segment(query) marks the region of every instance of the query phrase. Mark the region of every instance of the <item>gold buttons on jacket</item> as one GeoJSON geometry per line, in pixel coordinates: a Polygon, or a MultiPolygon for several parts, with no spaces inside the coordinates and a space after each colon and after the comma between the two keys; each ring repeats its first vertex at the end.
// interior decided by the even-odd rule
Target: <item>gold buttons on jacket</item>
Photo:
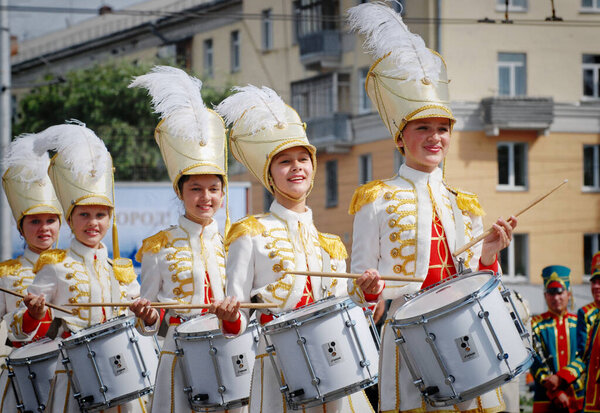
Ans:
{"type": "Polygon", "coordinates": [[[390,192],[385,192],[384,197],[385,200],[391,200],[393,196],[394,195],[390,192]]]}
{"type": "Polygon", "coordinates": [[[173,289],[173,294],[177,295],[181,295],[182,292],[180,288],[177,287],[173,289]]]}
{"type": "Polygon", "coordinates": [[[394,219],[390,219],[388,222],[388,224],[390,228],[394,228],[396,225],[396,220],[394,219]]]}
{"type": "Polygon", "coordinates": [[[398,234],[394,232],[390,234],[389,238],[391,242],[395,242],[397,240],[398,234]]]}
{"type": "Polygon", "coordinates": [[[398,274],[402,273],[402,266],[400,265],[394,265],[393,269],[394,273],[398,274]]]}
{"type": "Polygon", "coordinates": [[[273,267],[273,271],[276,272],[281,272],[282,268],[283,267],[279,264],[275,264],[273,267]]]}
{"type": "Polygon", "coordinates": [[[274,258],[276,255],[277,254],[273,251],[272,251],[268,254],[269,258],[274,258]]]}
{"type": "Polygon", "coordinates": [[[391,255],[393,258],[397,258],[400,254],[400,249],[398,248],[393,248],[391,251],[391,255]]]}

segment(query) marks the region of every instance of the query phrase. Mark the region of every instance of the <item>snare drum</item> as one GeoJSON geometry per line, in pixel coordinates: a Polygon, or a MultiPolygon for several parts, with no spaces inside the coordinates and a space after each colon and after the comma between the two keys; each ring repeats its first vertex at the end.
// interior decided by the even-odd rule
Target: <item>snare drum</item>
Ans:
{"type": "Polygon", "coordinates": [[[106,409],[140,397],[152,391],[158,364],[158,346],[155,338],[139,334],[135,328],[135,317],[122,316],[78,331],[58,345],[62,354],[62,361],[68,371],[75,397],[81,409],[87,411],[106,409]]]}
{"type": "Polygon", "coordinates": [[[212,314],[205,314],[194,318],[176,327],[173,337],[177,348],[176,353],[183,365],[184,381],[184,387],[191,409],[198,411],[218,411],[235,408],[248,404],[253,364],[255,359],[259,337],[258,327],[255,321],[251,322],[245,332],[233,338],[226,338],[222,333],[219,326],[218,318],[212,314]]]}
{"type": "Polygon", "coordinates": [[[379,355],[379,340],[371,316],[367,317],[362,308],[346,297],[337,298],[331,297],[283,314],[262,327],[269,354],[287,402],[292,409],[315,406],[335,400],[377,383],[379,355]]]}
{"type": "Polygon", "coordinates": [[[398,346],[416,385],[428,402],[435,407],[455,404],[472,399],[500,386],[528,369],[533,361],[533,353],[528,334],[518,316],[513,320],[517,310],[510,312],[503,298],[508,297],[508,304],[514,308],[509,292],[491,272],[478,272],[447,279],[419,293],[396,311],[392,324],[398,346]]]}
{"type": "Polygon", "coordinates": [[[25,412],[45,411],[52,380],[54,376],[59,355],[59,342],[46,338],[39,341],[31,343],[23,347],[16,349],[7,357],[6,362],[9,369],[9,378],[15,394],[17,410],[25,412]]]}

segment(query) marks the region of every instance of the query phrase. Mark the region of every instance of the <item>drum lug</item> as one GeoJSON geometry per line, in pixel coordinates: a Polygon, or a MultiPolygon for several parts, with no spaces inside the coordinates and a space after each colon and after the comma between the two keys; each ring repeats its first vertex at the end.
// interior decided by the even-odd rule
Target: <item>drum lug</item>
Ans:
{"type": "Polygon", "coordinates": [[[218,387],[217,391],[221,394],[225,392],[226,391],[226,387],[223,385],[222,385],[218,387]]]}
{"type": "Polygon", "coordinates": [[[30,380],[34,380],[36,377],[36,376],[35,372],[30,372],[28,376],[28,377],[30,380]]]}
{"type": "Polygon", "coordinates": [[[68,357],[66,357],[61,360],[64,365],[68,364],[70,361],[68,357]]]}
{"type": "Polygon", "coordinates": [[[137,337],[133,336],[131,337],[129,338],[131,339],[129,339],[131,343],[135,343],[139,341],[137,337]]]}
{"type": "Polygon", "coordinates": [[[184,349],[182,348],[177,348],[174,353],[175,353],[176,356],[180,357],[184,356],[184,349]]]}
{"type": "Polygon", "coordinates": [[[287,385],[283,385],[282,387],[281,385],[279,389],[281,393],[285,393],[288,392],[289,388],[287,385]]]}
{"type": "Polygon", "coordinates": [[[95,355],[95,351],[91,350],[88,353],[88,358],[94,358],[96,354],[95,355]]]}
{"type": "Polygon", "coordinates": [[[435,334],[431,333],[429,333],[426,338],[426,342],[430,344],[434,342],[436,339],[436,338],[435,334]]]}
{"type": "Polygon", "coordinates": [[[498,353],[497,356],[498,360],[500,360],[500,361],[508,359],[509,357],[508,353],[498,353]]]}
{"type": "Polygon", "coordinates": [[[275,347],[272,345],[270,345],[266,347],[265,350],[268,353],[274,353],[275,351],[275,347]]]}
{"type": "Polygon", "coordinates": [[[371,364],[369,360],[361,360],[360,362],[360,366],[364,368],[365,367],[371,366],[369,365],[371,364]]]}
{"type": "Polygon", "coordinates": [[[455,380],[454,376],[450,375],[444,379],[445,384],[450,385],[455,382],[455,380]]]}
{"type": "Polygon", "coordinates": [[[356,321],[354,320],[347,320],[346,319],[345,324],[347,327],[351,327],[356,325],[356,321]]]}
{"type": "Polygon", "coordinates": [[[183,390],[185,393],[188,393],[192,391],[192,387],[187,386],[189,387],[184,387],[183,390]]]}
{"type": "Polygon", "coordinates": [[[488,318],[489,316],[489,312],[487,311],[481,311],[478,313],[478,317],[482,319],[484,318],[488,318]]]}
{"type": "Polygon", "coordinates": [[[108,389],[106,385],[102,385],[99,389],[100,392],[102,393],[106,393],[108,389]]]}
{"type": "Polygon", "coordinates": [[[314,377],[311,381],[311,382],[313,385],[317,385],[320,384],[320,379],[318,377],[314,377]]]}
{"type": "Polygon", "coordinates": [[[210,354],[212,355],[216,355],[218,351],[216,347],[211,347],[209,351],[210,354]]]}

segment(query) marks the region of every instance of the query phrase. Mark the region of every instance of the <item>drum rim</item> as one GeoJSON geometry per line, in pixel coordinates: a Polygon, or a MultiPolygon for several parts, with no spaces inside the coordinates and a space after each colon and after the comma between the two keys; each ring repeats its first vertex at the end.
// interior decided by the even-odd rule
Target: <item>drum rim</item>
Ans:
{"type": "MultiPolygon", "coordinates": [[[[220,328],[205,331],[197,332],[182,332],[178,329],[185,324],[198,318],[199,317],[194,317],[175,327],[175,330],[173,336],[175,340],[179,339],[186,340],[193,340],[208,339],[217,338],[221,336],[228,338],[229,336],[223,333],[220,328]]],[[[254,328],[259,326],[256,320],[250,320],[248,324],[245,332],[239,335],[249,332],[254,328]]],[[[215,314],[209,314],[213,316],[215,314]]]]}
{"type": "Polygon", "coordinates": [[[129,316],[124,315],[108,320],[103,323],[94,324],[78,331],[71,336],[63,340],[59,343],[59,349],[64,348],[66,349],[75,347],[85,342],[91,342],[111,334],[118,331],[124,330],[128,328],[134,328],[136,320],[135,316],[129,316]],[[83,334],[85,331],[97,326],[107,324],[107,323],[116,321],[117,320],[120,322],[94,332],[88,332],[87,334],[83,334]]]}
{"type": "MultiPolygon", "coordinates": [[[[493,272],[485,270],[462,275],[445,282],[449,284],[475,276],[483,274],[487,274],[491,275],[490,279],[483,284],[477,291],[460,298],[442,307],[414,316],[402,318],[397,318],[397,314],[409,303],[414,299],[427,296],[428,293],[435,291],[435,289],[428,290],[418,295],[398,308],[394,314],[391,323],[393,327],[405,327],[410,325],[423,323],[424,318],[428,320],[434,318],[444,315],[467,304],[475,299],[475,296],[482,298],[490,294],[500,283],[500,279],[493,272]]],[[[439,285],[445,285],[443,283],[439,285]]]]}
{"type": "Polygon", "coordinates": [[[192,402],[188,395],[188,402],[193,411],[197,411],[193,408],[200,408],[206,411],[220,411],[233,409],[245,406],[249,404],[249,396],[242,398],[223,403],[219,403],[203,404],[196,402],[192,402]]]}
{"type": "Polygon", "coordinates": [[[293,400],[286,394],[285,398],[288,406],[294,410],[297,410],[302,407],[309,408],[340,399],[341,398],[376,384],[379,382],[379,373],[372,378],[362,380],[341,388],[328,392],[320,398],[316,398],[312,397],[303,399],[293,400]]]}
{"type": "Polygon", "coordinates": [[[98,403],[84,404],[84,408],[89,412],[93,412],[95,411],[109,409],[144,396],[150,394],[154,392],[154,385],[144,388],[110,400],[104,403],[98,403]]]}
{"type": "MultiPolygon", "coordinates": [[[[332,304],[315,312],[306,314],[294,319],[286,320],[280,320],[277,318],[262,326],[262,330],[264,334],[272,334],[283,328],[289,328],[295,325],[299,326],[305,324],[309,323],[335,312],[346,309],[352,309],[358,305],[349,297],[338,297],[332,296],[325,299],[317,301],[313,303],[321,303],[334,298],[340,299],[340,301],[332,304]]],[[[281,313],[280,317],[284,315],[288,315],[299,309],[295,309],[281,313]]],[[[298,308],[304,310],[306,306],[298,308]]]]}
{"type": "Polygon", "coordinates": [[[11,358],[11,354],[22,349],[26,349],[27,345],[16,349],[11,352],[5,359],[5,364],[13,366],[19,366],[33,361],[37,362],[44,361],[53,357],[57,357],[60,351],[60,343],[45,336],[43,339],[30,343],[31,344],[42,344],[56,342],[57,346],[55,350],[52,350],[32,356],[11,358]]]}

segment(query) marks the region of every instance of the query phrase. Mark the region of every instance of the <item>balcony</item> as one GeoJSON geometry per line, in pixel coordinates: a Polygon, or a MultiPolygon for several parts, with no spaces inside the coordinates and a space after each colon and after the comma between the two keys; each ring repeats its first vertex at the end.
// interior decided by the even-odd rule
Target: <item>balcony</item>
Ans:
{"type": "Polygon", "coordinates": [[[298,39],[300,54],[300,62],[309,70],[318,70],[324,67],[336,67],[341,61],[342,52],[341,37],[341,32],[336,30],[325,30],[317,32],[301,35],[298,39]]]}
{"type": "Polygon", "coordinates": [[[310,141],[319,151],[323,151],[327,153],[348,153],[352,145],[351,140],[349,123],[350,119],[350,115],[345,113],[336,113],[331,116],[317,118],[313,118],[307,121],[307,135],[310,141]]]}
{"type": "Polygon", "coordinates": [[[547,135],[554,118],[554,105],[552,97],[540,97],[538,98],[521,96],[523,97],[495,97],[485,98],[481,100],[483,124],[488,136],[499,136],[499,129],[514,130],[533,130],[537,131],[538,135],[547,135]]]}

